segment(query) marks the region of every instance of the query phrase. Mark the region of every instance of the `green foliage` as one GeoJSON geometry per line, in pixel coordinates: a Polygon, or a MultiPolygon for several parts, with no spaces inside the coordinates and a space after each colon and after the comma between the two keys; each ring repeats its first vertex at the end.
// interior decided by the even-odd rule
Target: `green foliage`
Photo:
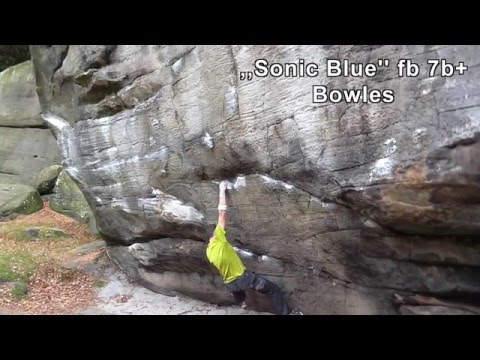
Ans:
{"type": "Polygon", "coordinates": [[[22,250],[17,251],[10,251],[4,252],[0,254],[0,281],[11,281],[28,282],[29,277],[33,275],[38,265],[34,257],[28,252],[23,250],[22,250]]]}

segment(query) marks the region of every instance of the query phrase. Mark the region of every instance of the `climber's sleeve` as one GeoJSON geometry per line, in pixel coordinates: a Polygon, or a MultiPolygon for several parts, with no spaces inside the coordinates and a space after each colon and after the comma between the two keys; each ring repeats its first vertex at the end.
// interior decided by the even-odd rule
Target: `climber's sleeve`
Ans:
{"type": "Polygon", "coordinates": [[[214,238],[216,242],[227,242],[226,236],[226,232],[219,223],[217,225],[214,232],[214,238]]]}

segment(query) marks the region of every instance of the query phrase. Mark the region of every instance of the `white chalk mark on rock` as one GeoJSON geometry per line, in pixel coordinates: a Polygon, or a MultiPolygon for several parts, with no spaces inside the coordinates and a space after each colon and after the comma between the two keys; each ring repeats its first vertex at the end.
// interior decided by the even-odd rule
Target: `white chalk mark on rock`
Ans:
{"type": "Polygon", "coordinates": [[[423,137],[427,129],[423,127],[424,128],[418,128],[414,131],[413,136],[414,141],[417,142],[419,141],[421,137],[423,137]]]}
{"type": "Polygon", "coordinates": [[[370,172],[370,181],[376,180],[377,179],[391,176],[394,163],[391,159],[387,158],[383,158],[376,161],[373,168],[370,172]]]}
{"type": "Polygon", "coordinates": [[[157,197],[158,203],[158,210],[160,213],[160,217],[167,221],[178,222],[202,222],[204,219],[204,215],[192,206],[186,204],[180,200],[173,196],[164,193],[158,189],[154,189],[153,192],[157,197]]]}
{"type": "Polygon", "coordinates": [[[245,177],[241,176],[243,177],[237,177],[235,183],[234,182],[233,186],[235,189],[241,188],[246,186],[246,181],[245,177]]]}
{"type": "Polygon", "coordinates": [[[392,154],[396,151],[397,148],[396,143],[396,139],[392,138],[388,139],[384,142],[384,145],[387,145],[387,148],[385,152],[385,156],[388,156],[392,154]]]}
{"type": "Polygon", "coordinates": [[[234,250],[238,252],[239,254],[244,256],[245,257],[249,258],[253,257],[254,254],[248,251],[235,247],[234,246],[234,250]]]}
{"type": "Polygon", "coordinates": [[[202,136],[202,141],[204,145],[211,149],[213,148],[213,139],[207,131],[203,137],[202,136]]]}
{"type": "Polygon", "coordinates": [[[290,184],[284,182],[280,180],[277,180],[265,175],[260,175],[264,183],[273,185],[278,186],[282,186],[288,190],[290,190],[294,188],[294,186],[290,184]]]}

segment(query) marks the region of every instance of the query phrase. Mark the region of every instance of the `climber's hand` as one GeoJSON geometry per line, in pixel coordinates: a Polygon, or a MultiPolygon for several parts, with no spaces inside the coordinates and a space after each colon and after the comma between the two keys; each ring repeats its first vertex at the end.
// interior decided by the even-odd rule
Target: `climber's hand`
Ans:
{"type": "Polygon", "coordinates": [[[226,180],[224,180],[220,183],[219,188],[220,195],[221,194],[225,194],[227,190],[232,188],[232,186],[230,182],[226,180]]]}

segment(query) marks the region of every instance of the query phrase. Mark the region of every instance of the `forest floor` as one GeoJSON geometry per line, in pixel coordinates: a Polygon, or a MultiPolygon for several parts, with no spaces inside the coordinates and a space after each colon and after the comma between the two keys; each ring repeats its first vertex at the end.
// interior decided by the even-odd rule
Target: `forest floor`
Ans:
{"type": "Polygon", "coordinates": [[[108,258],[104,241],[98,236],[92,235],[88,230],[88,226],[50,209],[46,201],[42,210],[30,215],[23,215],[11,220],[0,223],[0,315],[17,314],[58,314],[119,315],[134,314],[181,315],[186,314],[225,315],[260,314],[237,307],[222,307],[181,296],[170,297],[153,292],[137,284],[129,278],[108,258]]]}

